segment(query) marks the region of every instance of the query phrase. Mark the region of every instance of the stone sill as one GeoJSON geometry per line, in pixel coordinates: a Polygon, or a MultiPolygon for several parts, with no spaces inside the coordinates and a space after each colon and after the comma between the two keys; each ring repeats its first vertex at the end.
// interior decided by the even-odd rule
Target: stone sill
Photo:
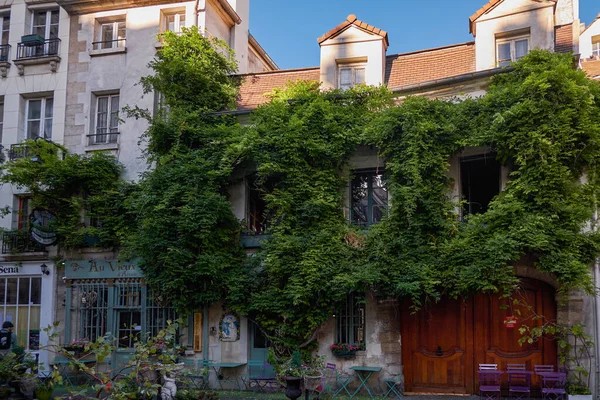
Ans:
{"type": "Polygon", "coordinates": [[[48,252],[29,252],[27,253],[21,253],[7,254],[3,255],[5,261],[15,261],[38,260],[48,260],[48,252]]]}
{"type": "Polygon", "coordinates": [[[106,144],[99,144],[89,145],[85,147],[84,151],[87,153],[97,151],[103,151],[118,150],[119,148],[119,144],[117,143],[110,143],[106,144]]]}
{"type": "Polygon", "coordinates": [[[127,48],[125,47],[119,47],[115,48],[112,48],[96,50],[90,50],[89,53],[90,57],[101,56],[116,54],[122,54],[127,52],[127,48]]]}
{"type": "Polygon", "coordinates": [[[12,60],[19,70],[19,74],[22,75],[24,74],[24,67],[27,65],[34,65],[49,64],[52,72],[56,72],[57,68],[57,64],[62,60],[59,56],[44,56],[40,57],[35,57],[19,59],[12,60]]]}

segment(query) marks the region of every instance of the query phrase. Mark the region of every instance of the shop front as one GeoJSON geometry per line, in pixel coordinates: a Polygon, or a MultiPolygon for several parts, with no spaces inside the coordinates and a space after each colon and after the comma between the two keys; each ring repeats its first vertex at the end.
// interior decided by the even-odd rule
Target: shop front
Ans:
{"type": "Polygon", "coordinates": [[[42,349],[47,344],[48,336],[42,331],[46,327],[52,325],[55,305],[54,274],[53,264],[49,261],[24,261],[22,262],[5,262],[0,265],[0,324],[6,321],[13,323],[19,346],[24,348],[26,352],[37,355],[44,366],[48,366],[48,353],[42,349]]]}
{"type": "Polygon", "coordinates": [[[166,327],[169,321],[173,321],[177,318],[174,310],[161,302],[160,296],[155,296],[146,284],[143,275],[136,262],[124,262],[117,260],[91,260],[69,260],[65,264],[66,304],[64,343],[67,344],[74,340],[83,339],[94,341],[100,337],[109,336],[114,338],[117,350],[114,356],[114,362],[122,361],[131,354],[136,340],[152,336],[166,327]]]}

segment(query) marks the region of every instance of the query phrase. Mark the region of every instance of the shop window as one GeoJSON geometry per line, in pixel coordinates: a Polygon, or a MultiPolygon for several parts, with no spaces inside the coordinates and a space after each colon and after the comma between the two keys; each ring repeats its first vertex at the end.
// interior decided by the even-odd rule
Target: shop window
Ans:
{"type": "Polygon", "coordinates": [[[372,224],[380,222],[386,212],[388,204],[388,192],[383,179],[383,173],[380,171],[363,171],[354,173],[354,178],[351,183],[350,216],[352,223],[365,227],[369,226],[372,224]]]}
{"type": "Polygon", "coordinates": [[[14,324],[18,345],[24,347],[28,350],[39,350],[40,318],[41,296],[41,278],[37,277],[12,277],[10,278],[0,278],[0,321],[9,321],[14,324]]]}
{"type": "Polygon", "coordinates": [[[509,66],[511,63],[519,60],[529,53],[529,35],[521,35],[519,36],[515,36],[496,39],[496,47],[497,51],[496,56],[497,66],[502,67],[509,66]]]}
{"type": "Polygon", "coordinates": [[[500,175],[501,169],[500,164],[492,154],[461,158],[460,163],[461,197],[464,202],[463,209],[463,215],[483,213],[487,211],[490,202],[500,191],[500,175]]]}
{"type": "Polygon", "coordinates": [[[339,88],[342,89],[348,89],[356,85],[365,83],[365,72],[366,70],[365,65],[343,65],[338,68],[339,88]]]}
{"type": "Polygon", "coordinates": [[[351,293],[347,297],[345,305],[337,311],[335,316],[336,322],[336,343],[345,343],[358,345],[360,348],[364,348],[365,342],[365,301],[364,296],[351,293]]]}
{"type": "Polygon", "coordinates": [[[26,109],[26,137],[29,139],[39,139],[37,138],[52,139],[53,110],[53,97],[43,97],[45,98],[31,99],[27,100],[26,109]]]}

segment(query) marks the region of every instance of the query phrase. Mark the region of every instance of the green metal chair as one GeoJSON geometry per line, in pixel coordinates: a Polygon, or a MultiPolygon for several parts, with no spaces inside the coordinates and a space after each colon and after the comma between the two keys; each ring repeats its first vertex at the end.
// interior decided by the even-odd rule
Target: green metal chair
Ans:
{"type": "Polygon", "coordinates": [[[337,388],[333,394],[333,398],[339,394],[343,391],[352,399],[353,394],[350,390],[348,386],[354,380],[354,376],[336,370],[336,376],[337,388]]]}
{"type": "Polygon", "coordinates": [[[191,359],[184,359],[183,361],[186,372],[185,377],[189,384],[189,386],[195,389],[204,390],[208,388],[208,383],[209,371],[207,367],[201,366],[197,366],[195,360],[191,359]]]}
{"type": "Polygon", "coordinates": [[[385,384],[386,382],[387,390],[384,396],[385,397],[389,396],[392,392],[394,394],[396,398],[400,399],[404,398],[401,392],[401,385],[403,381],[403,377],[402,373],[401,373],[397,375],[395,379],[384,379],[385,384]]]}

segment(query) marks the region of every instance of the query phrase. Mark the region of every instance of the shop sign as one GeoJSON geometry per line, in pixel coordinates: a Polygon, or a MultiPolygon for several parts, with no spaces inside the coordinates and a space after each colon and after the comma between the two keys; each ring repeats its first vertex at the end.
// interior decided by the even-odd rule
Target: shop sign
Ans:
{"type": "Polygon", "coordinates": [[[143,274],[138,265],[137,261],[101,260],[92,260],[70,260],[65,262],[65,277],[69,279],[83,279],[106,278],[142,278],[143,274]]]}
{"type": "Polygon", "coordinates": [[[513,316],[508,316],[504,318],[504,324],[506,328],[513,328],[516,326],[517,322],[517,318],[513,316]]]}
{"type": "Polygon", "coordinates": [[[1,266],[0,264],[0,274],[18,274],[19,272],[19,267],[17,266],[1,266]]]}

